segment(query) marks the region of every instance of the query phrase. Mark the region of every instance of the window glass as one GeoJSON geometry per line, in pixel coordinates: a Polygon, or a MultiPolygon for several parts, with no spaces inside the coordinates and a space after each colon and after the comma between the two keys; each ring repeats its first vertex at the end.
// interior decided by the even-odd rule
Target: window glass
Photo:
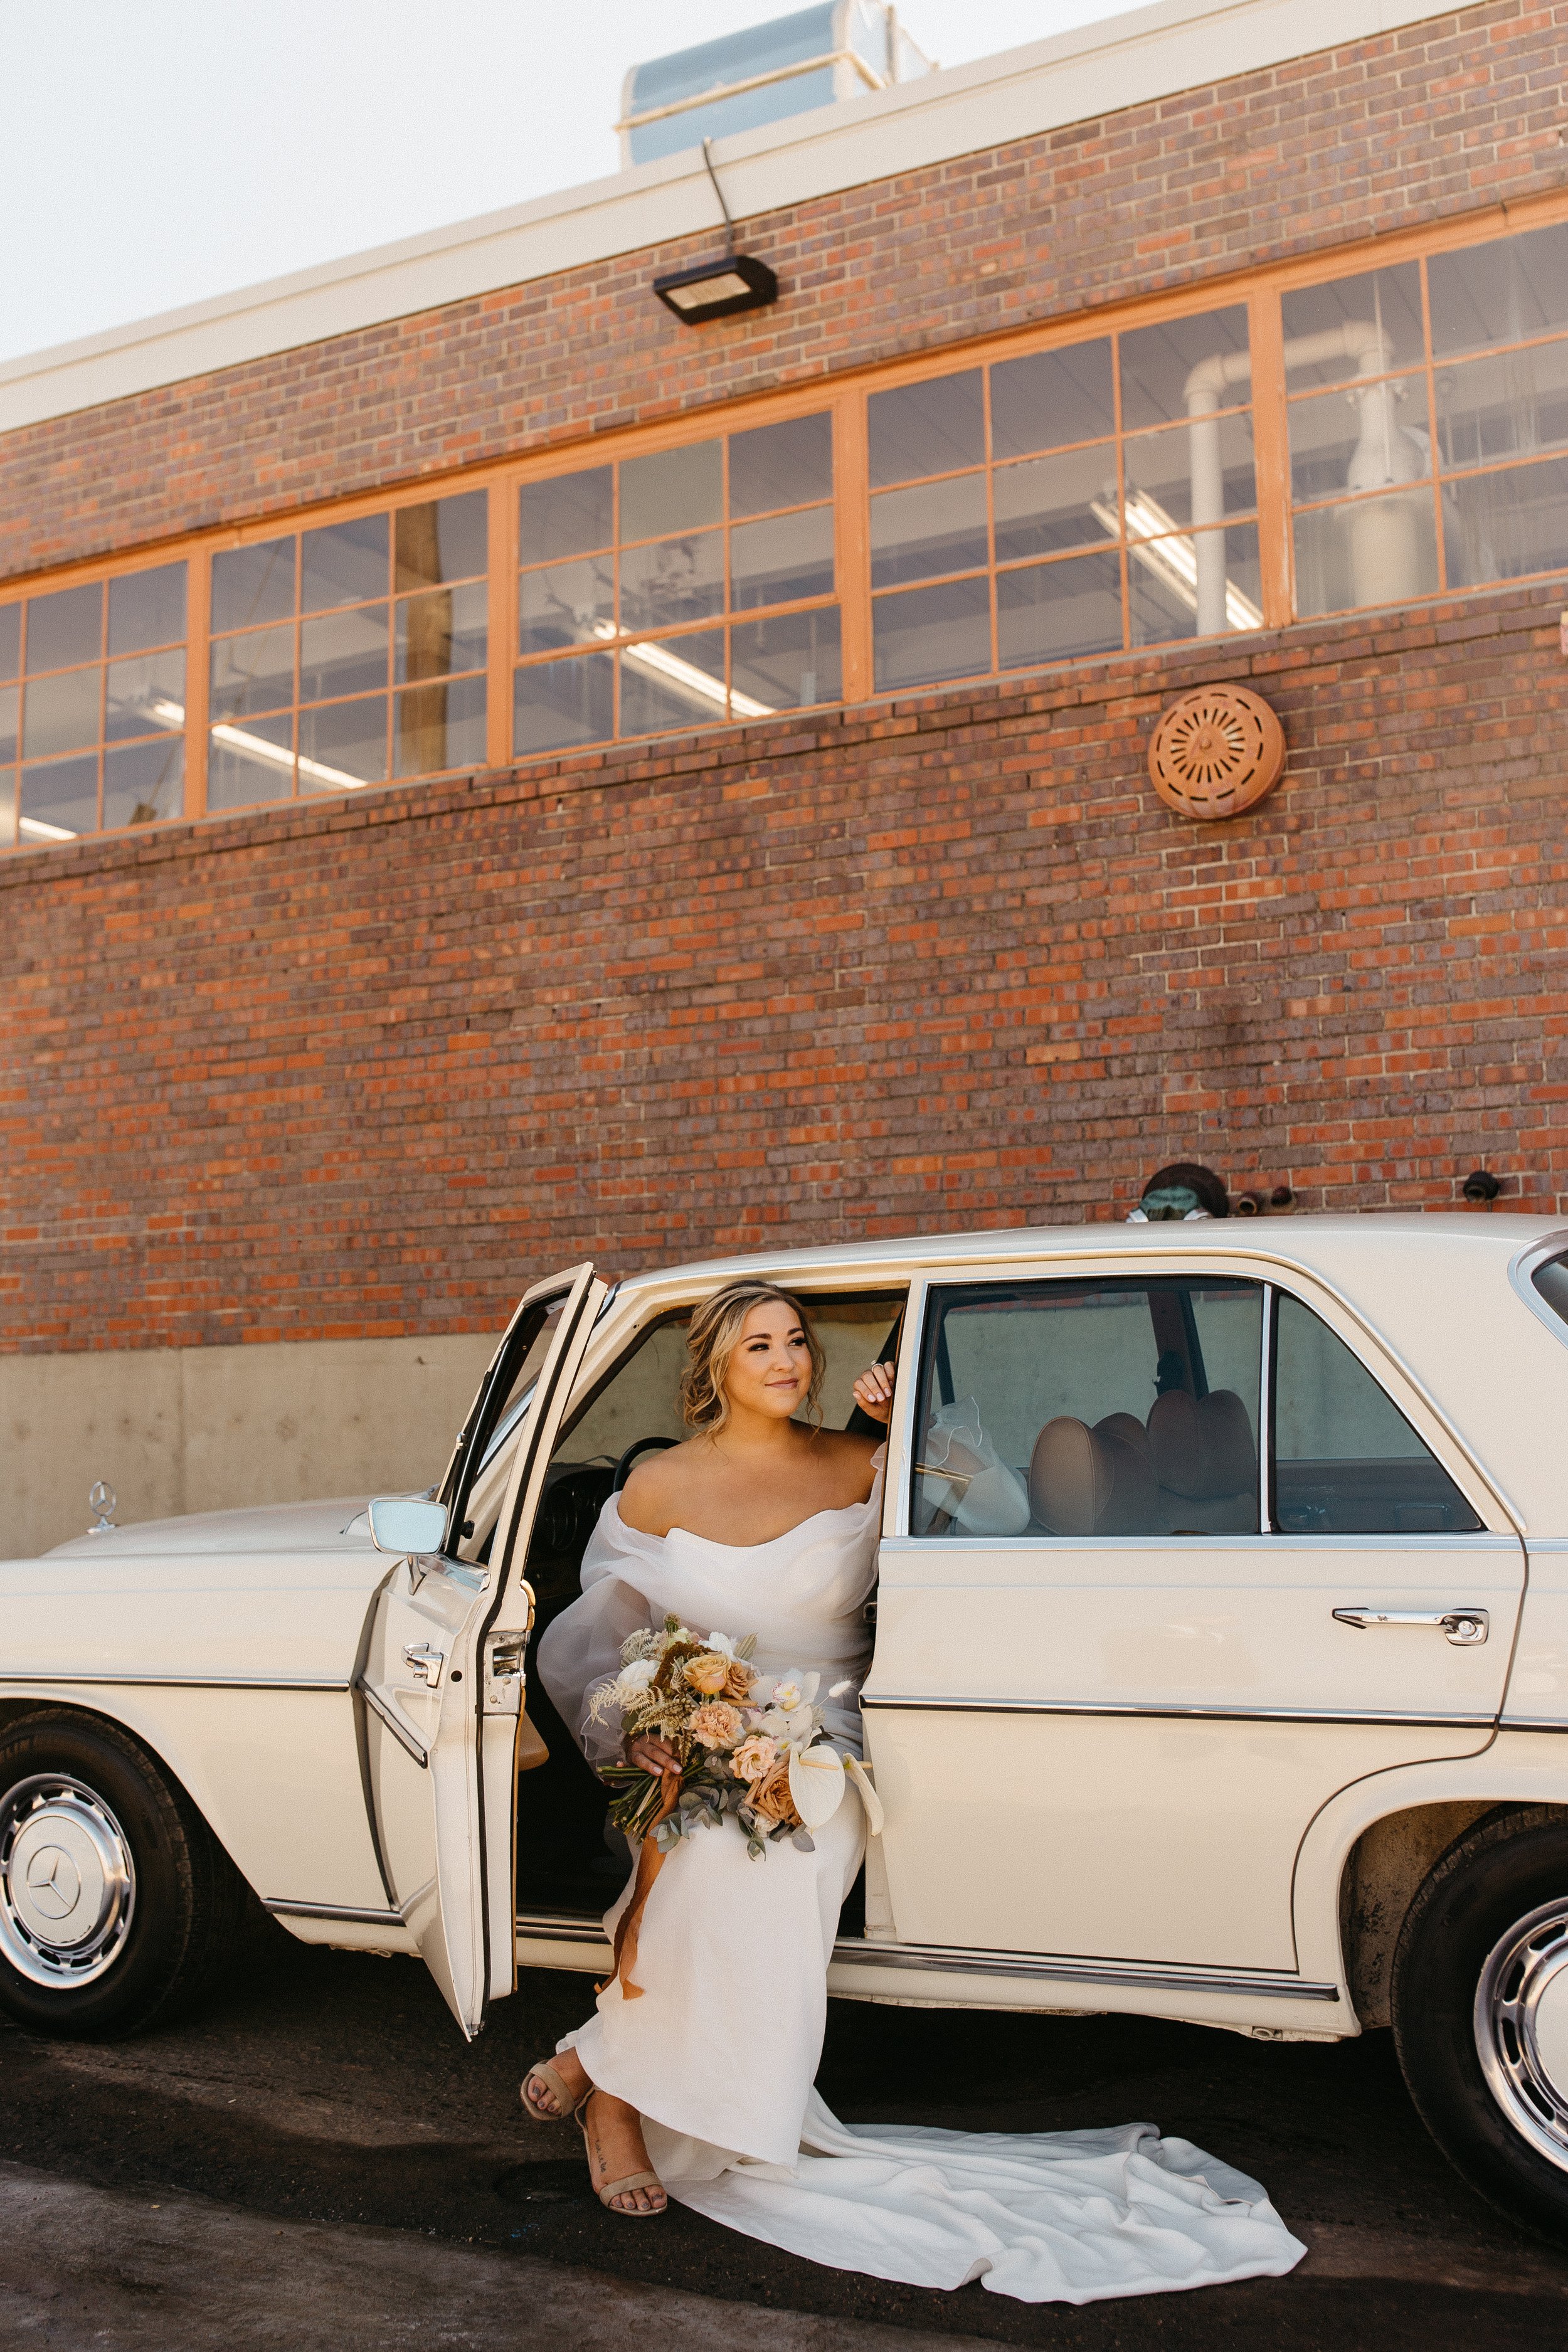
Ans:
{"type": "Polygon", "coordinates": [[[998,364],[991,370],[992,454],[996,458],[1056,448],[1110,435],[1115,427],[1111,348],[1110,337],[1058,351],[1027,355],[998,364]]]}
{"type": "Polygon", "coordinates": [[[1395,369],[1422,366],[1424,360],[1420,267],[1415,261],[1285,293],[1281,302],[1288,381],[1293,393],[1314,385],[1344,384],[1358,377],[1373,377],[1395,369]]]}
{"type": "Polygon", "coordinates": [[[996,559],[999,564],[1094,544],[1120,537],[1116,447],[1113,441],[996,468],[993,482],[996,559]]]}
{"type": "Polygon", "coordinates": [[[488,564],[488,494],[475,491],[400,509],[395,516],[395,588],[401,592],[483,577],[488,564]]]}
{"type": "Polygon", "coordinates": [[[300,609],[306,613],[352,604],[387,593],[388,518],[384,514],[306,531],[301,536],[300,572],[300,609]]]}
{"type": "Polygon", "coordinates": [[[183,641],[185,635],[185,564],[178,562],[144,572],[124,575],[110,582],[108,590],[108,650],[111,656],[183,641]]]}
{"type": "Polygon", "coordinates": [[[833,487],[831,416],[823,413],[730,436],[730,511],[732,517],[750,516],[831,498],[833,487]]]}
{"type": "Polygon", "coordinates": [[[1279,1293],[1275,1318],[1273,1516],[1285,1533],[1415,1533],[1476,1530],[1481,1524],[1447,1473],[1359,1359],[1314,1313],[1287,1293],[1279,1293]]]}
{"type": "Polygon", "coordinates": [[[972,569],[986,564],[989,552],[986,477],[979,473],[940,480],[920,487],[886,492],[873,498],[871,508],[871,576],[874,588],[972,569]]]}
{"type": "Polygon", "coordinates": [[[911,1522],[914,1533],[949,1539],[994,1535],[1074,1538],[1257,1532],[1258,1521],[1258,1433],[1262,1293],[1258,1284],[1197,1277],[1133,1277],[970,1286],[932,1292],[923,1344],[911,1522]]]}
{"type": "Polygon", "coordinates": [[[1436,523],[1430,493],[1398,491],[1384,496],[1310,509],[1295,517],[1293,529],[1297,610],[1304,617],[1358,605],[1396,603],[1407,596],[1436,593],[1438,584],[1436,523]]]}
{"type": "Polygon", "coordinates": [[[613,467],[603,466],[568,476],[522,484],[520,492],[520,560],[526,564],[609,547],[614,538],[613,502],[613,467]]]}
{"type": "Polygon", "coordinates": [[[1199,409],[1222,409],[1247,405],[1251,399],[1247,310],[1240,305],[1121,334],[1119,341],[1123,430],[1187,418],[1199,409]]]}
{"type": "Polygon", "coordinates": [[[886,691],[985,672],[991,666],[990,582],[984,575],[878,598],[874,605],[874,675],[877,690],[886,691]]]}
{"type": "Polygon", "coordinates": [[[826,411],[521,488],[513,750],[518,756],[740,719],[839,698],[842,688],[836,587],[832,417],[826,411]],[[787,616],[778,607],[812,607],[787,616]]]}
{"type": "Polygon", "coordinates": [[[1122,648],[1121,557],[1114,551],[1003,572],[996,578],[999,665],[1004,670],[1122,648]]]}
{"type": "Polygon", "coordinates": [[[1514,456],[1524,456],[1568,445],[1568,338],[1438,368],[1435,376],[1438,458],[1445,471],[1486,465],[1514,456]]]}
{"type": "Polygon", "coordinates": [[[722,443],[713,440],[626,460],[620,467],[620,538],[623,543],[689,530],[722,520],[722,443]]]}
{"type": "Polygon", "coordinates": [[[870,478],[873,488],[959,470],[985,461],[983,373],[976,369],[870,395],[867,404],[870,478]]]}
{"type": "Polygon", "coordinates": [[[1430,257],[1427,267],[1434,354],[1440,358],[1524,340],[1568,327],[1568,222],[1430,257]]]}
{"type": "Polygon", "coordinates": [[[1235,631],[1262,627],[1260,559],[1256,525],[1234,525],[1226,530],[1145,539],[1130,537],[1128,572],[1131,643],[1143,645],[1206,635],[1222,626],[1235,631]]]}
{"type": "Polygon", "coordinates": [[[0,844],[37,845],[70,839],[85,832],[181,814],[183,803],[184,698],[185,564],[177,562],[26,599],[0,612],[0,673],[24,671],[23,684],[0,689],[0,844]],[[137,758],[107,758],[106,744],[139,745],[137,758]],[[18,756],[28,763],[19,775],[5,771],[18,756]]]}
{"type": "Polygon", "coordinates": [[[338,792],[481,763],[485,756],[488,494],[474,491],[304,532],[299,537],[222,552],[213,559],[208,806],[226,809],[291,796],[338,792]],[[406,686],[418,693],[399,698],[388,689],[406,686]]]}

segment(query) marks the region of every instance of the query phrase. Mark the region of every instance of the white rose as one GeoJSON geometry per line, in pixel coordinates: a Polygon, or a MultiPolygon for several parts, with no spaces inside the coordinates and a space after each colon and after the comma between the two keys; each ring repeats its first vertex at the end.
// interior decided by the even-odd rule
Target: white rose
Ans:
{"type": "Polygon", "coordinates": [[[642,1694],[651,1684],[657,1670],[653,1661],[639,1658],[631,1662],[621,1669],[615,1685],[616,1696],[624,1703],[627,1703],[642,1694]]]}

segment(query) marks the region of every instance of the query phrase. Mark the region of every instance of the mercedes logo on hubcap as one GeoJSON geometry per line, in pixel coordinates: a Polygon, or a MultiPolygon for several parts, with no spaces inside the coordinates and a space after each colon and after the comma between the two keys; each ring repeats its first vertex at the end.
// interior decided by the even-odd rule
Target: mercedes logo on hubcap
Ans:
{"type": "Polygon", "coordinates": [[[75,1906],[81,1891],[80,1874],[69,1855],[59,1846],[42,1846],[28,1858],[26,1872],[26,1883],[32,1906],[41,1916],[57,1921],[64,1919],[75,1906]]]}

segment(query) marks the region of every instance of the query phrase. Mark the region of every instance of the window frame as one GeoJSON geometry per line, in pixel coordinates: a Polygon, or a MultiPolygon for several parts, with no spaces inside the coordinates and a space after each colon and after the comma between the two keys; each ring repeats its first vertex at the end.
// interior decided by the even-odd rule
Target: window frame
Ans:
{"type": "MultiPolygon", "coordinates": [[[[216,552],[384,512],[394,530],[401,509],[481,489],[489,499],[486,769],[557,764],[699,731],[758,723],[751,718],[694,720],[658,734],[514,756],[511,747],[512,681],[518,667],[518,491],[521,485],[826,411],[833,417],[835,601],[840,613],[842,688],[839,703],[810,706],[815,710],[877,704],[974,685],[1019,687],[1030,678],[1235,637],[1173,639],[1001,669],[997,665],[995,592],[991,593],[992,667],[922,685],[876,688],[873,670],[868,400],[874,394],[1239,305],[1247,308],[1251,365],[1246,402],[1252,417],[1258,539],[1263,633],[1298,625],[1282,296],[1412,260],[1419,264],[1427,347],[1417,369],[1426,387],[1428,425],[1435,415],[1426,265],[1434,257],[1568,223],[1568,189],[1377,237],[1353,240],[1281,263],[1194,279],[1179,288],[1118,300],[773,392],[722,399],[652,425],[631,425],[427,476],[402,486],[269,510],[235,525],[184,534],[0,583],[0,606],[184,561],[187,567],[186,705],[184,807],[153,826],[206,815],[211,563],[216,552]]],[[[1405,609],[1515,590],[1563,576],[1568,565],[1462,586],[1447,586],[1441,506],[1444,485],[1532,462],[1515,452],[1447,473],[1434,461],[1429,484],[1437,520],[1438,587],[1393,603],[1310,615],[1300,625],[1321,625],[1363,611],[1405,609]]],[[[474,771],[468,765],[361,787],[384,792],[474,771]]],[[[225,815],[300,810],[293,799],[249,803],[225,815]]],[[[1552,340],[1533,335],[1466,357],[1499,356],[1552,340]]],[[[1119,478],[1123,443],[1119,372],[1115,380],[1119,478]]],[[[989,528],[995,466],[988,453],[984,470],[989,528]]],[[[763,611],[746,607],[716,625],[729,627],[763,611]]],[[[1018,565],[997,565],[993,542],[984,577],[1018,565]]],[[[805,599],[777,610],[792,614],[814,609],[805,599]]],[[[16,841],[0,848],[57,847],[16,841]]],[[[3,780],[21,774],[21,754],[3,780]]],[[[310,804],[331,806],[331,793],[310,804]]]]}

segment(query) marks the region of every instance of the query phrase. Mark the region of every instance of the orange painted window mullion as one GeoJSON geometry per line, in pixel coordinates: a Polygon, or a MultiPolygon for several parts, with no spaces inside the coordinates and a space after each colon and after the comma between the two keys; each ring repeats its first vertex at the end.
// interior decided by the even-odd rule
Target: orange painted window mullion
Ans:
{"type": "Polygon", "coordinates": [[[850,705],[868,699],[874,692],[868,534],[869,506],[867,394],[858,387],[838,394],[833,402],[836,570],[841,615],[843,699],[850,705]]]}
{"type": "Polygon", "coordinates": [[[185,757],[184,813],[187,818],[201,817],[206,809],[210,656],[211,546],[192,546],[187,558],[186,595],[185,757]]]}
{"type": "Polygon", "coordinates": [[[1281,299],[1276,288],[1255,289],[1248,302],[1254,441],[1262,603],[1266,627],[1288,626],[1293,616],[1289,440],[1281,299]]]}
{"type": "Polygon", "coordinates": [[[493,768],[507,765],[512,753],[513,672],[517,637],[519,477],[508,475],[489,485],[488,515],[487,764],[493,768]]]}

